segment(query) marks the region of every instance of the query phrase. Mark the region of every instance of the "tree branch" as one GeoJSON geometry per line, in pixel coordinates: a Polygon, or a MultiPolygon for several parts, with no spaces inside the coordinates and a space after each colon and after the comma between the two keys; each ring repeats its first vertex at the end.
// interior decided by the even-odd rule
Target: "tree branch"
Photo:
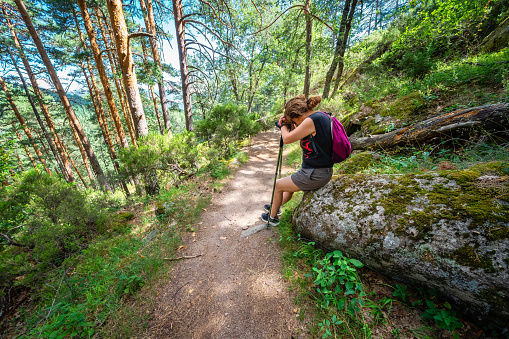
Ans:
{"type": "Polygon", "coordinates": [[[156,36],[152,34],[145,32],[135,32],[137,33],[132,33],[128,35],[128,40],[130,40],[132,38],[142,37],[156,38],[156,36]]]}
{"type": "Polygon", "coordinates": [[[213,31],[207,26],[205,24],[195,20],[189,20],[185,22],[188,23],[193,23],[201,25],[204,27],[213,35],[224,44],[227,45],[231,46],[233,48],[249,63],[251,63],[241,52],[241,51],[236,48],[232,43],[225,41],[216,33],[213,31]]]}
{"type": "Polygon", "coordinates": [[[2,233],[0,233],[0,236],[4,237],[7,241],[7,243],[0,243],[0,245],[12,245],[18,247],[23,247],[31,249],[31,247],[26,245],[21,244],[14,241],[6,234],[2,233]]]}
{"type": "Polygon", "coordinates": [[[302,10],[304,7],[304,5],[295,5],[288,8],[279,14],[274,21],[264,28],[261,29],[249,35],[255,35],[267,29],[273,25],[281,16],[291,9],[298,7],[300,7],[302,10]]]}

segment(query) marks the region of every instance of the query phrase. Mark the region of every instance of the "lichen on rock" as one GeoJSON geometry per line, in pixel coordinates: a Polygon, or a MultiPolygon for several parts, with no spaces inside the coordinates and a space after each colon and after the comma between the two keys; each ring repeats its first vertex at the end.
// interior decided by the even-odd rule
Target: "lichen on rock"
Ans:
{"type": "Polygon", "coordinates": [[[509,181],[503,179],[499,164],[492,163],[460,171],[427,172],[423,174],[384,175],[351,174],[334,176],[330,183],[316,191],[305,194],[301,203],[294,212],[293,220],[298,233],[330,249],[336,249],[348,254],[390,278],[437,289],[452,303],[464,310],[474,318],[504,326],[509,323],[509,210],[509,181]],[[493,291],[499,291],[495,299],[493,291]]]}

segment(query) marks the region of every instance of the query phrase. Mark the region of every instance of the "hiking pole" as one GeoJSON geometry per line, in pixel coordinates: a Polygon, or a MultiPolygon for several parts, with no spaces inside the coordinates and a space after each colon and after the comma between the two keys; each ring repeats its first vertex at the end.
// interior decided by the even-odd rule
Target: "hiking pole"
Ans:
{"type": "Polygon", "coordinates": [[[277,177],[279,172],[279,176],[281,176],[282,155],[283,145],[284,145],[283,140],[281,135],[280,141],[278,157],[277,162],[275,174],[273,183],[273,187],[271,201],[267,218],[267,229],[269,228],[270,224],[269,225],[270,220],[272,207],[273,203],[275,189],[277,177]]]}

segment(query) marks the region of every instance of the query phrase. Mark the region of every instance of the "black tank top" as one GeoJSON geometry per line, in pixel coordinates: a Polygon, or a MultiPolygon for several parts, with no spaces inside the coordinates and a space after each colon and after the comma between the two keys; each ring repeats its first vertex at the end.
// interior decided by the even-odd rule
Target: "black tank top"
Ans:
{"type": "Polygon", "coordinates": [[[332,151],[332,139],[330,127],[330,119],[324,112],[315,112],[308,117],[313,120],[315,128],[316,134],[315,136],[309,135],[300,140],[300,145],[303,151],[303,159],[302,168],[329,168],[334,166],[330,155],[332,151]],[[318,144],[319,148],[315,145],[318,144]]]}

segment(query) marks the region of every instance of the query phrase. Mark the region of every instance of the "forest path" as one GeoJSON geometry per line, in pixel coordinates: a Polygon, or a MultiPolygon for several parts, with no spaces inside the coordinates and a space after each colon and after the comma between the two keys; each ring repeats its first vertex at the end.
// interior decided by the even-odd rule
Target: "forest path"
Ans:
{"type": "Polygon", "coordinates": [[[204,213],[194,235],[187,233],[184,241],[187,249],[178,254],[190,256],[204,254],[200,257],[181,260],[173,266],[170,281],[160,287],[146,335],[151,338],[233,338],[237,339],[274,338],[292,338],[305,337],[303,325],[297,318],[297,307],[293,302],[287,281],[282,277],[280,251],[277,232],[273,229],[263,230],[246,238],[240,236],[243,228],[262,224],[260,217],[263,210],[263,205],[270,202],[279,144],[279,133],[272,131],[258,134],[248,152],[249,161],[241,166],[220,192],[213,196],[211,204],[204,213]]]}

